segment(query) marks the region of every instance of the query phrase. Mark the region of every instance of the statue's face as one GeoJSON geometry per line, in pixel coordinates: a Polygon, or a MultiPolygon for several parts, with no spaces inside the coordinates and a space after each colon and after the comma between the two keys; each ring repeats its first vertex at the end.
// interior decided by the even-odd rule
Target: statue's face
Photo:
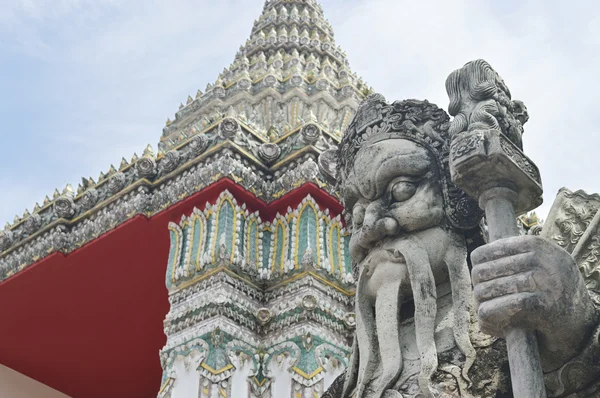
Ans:
{"type": "Polygon", "coordinates": [[[397,242],[415,233],[443,224],[444,220],[443,202],[437,167],[431,155],[426,149],[411,141],[403,139],[389,139],[364,148],[357,154],[353,168],[345,182],[343,193],[346,210],[352,213],[353,233],[350,244],[352,259],[361,266],[370,261],[376,262],[380,268],[389,266],[396,274],[402,267],[397,265],[403,262],[399,255],[397,242]]]}
{"type": "Polygon", "coordinates": [[[352,170],[346,182],[344,190],[344,201],[347,210],[352,212],[353,230],[358,244],[364,249],[369,250],[378,242],[392,237],[426,229],[441,224],[444,218],[443,203],[437,168],[430,153],[426,149],[411,141],[402,139],[389,139],[364,148],[358,153],[352,170]]]}

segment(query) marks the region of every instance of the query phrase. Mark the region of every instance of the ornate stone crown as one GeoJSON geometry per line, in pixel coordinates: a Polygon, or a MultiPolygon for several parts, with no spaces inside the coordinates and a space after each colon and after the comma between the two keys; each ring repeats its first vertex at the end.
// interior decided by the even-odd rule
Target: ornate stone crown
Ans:
{"type": "Polygon", "coordinates": [[[434,156],[439,167],[446,214],[451,226],[458,229],[470,229],[477,226],[482,214],[476,202],[451,182],[449,166],[449,152],[450,138],[448,132],[450,118],[444,110],[431,103],[414,99],[399,101],[389,104],[381,94],[373,94],[364,100],[359,107],[353,120],[345,133],[338,149],[337,158],[338,173],[337,180],[342,185],[352,168],[357,154],[362,148],[384,140],[393,139],[406,139],[414,142],[429,150],[434,156]]]}

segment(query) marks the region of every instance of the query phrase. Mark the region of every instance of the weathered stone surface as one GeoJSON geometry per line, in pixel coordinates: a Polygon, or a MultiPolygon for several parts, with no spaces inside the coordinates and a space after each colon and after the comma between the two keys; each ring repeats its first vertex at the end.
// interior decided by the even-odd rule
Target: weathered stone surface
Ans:
{"type": "MultiPolygon", "coordinates": [[[[510,93],[501,78],[483,61],[475,61],[450,77],[451,112],[457,116],[451,124],[447,115],[433,104],[413,100],[387,104],[382,96],[373,96],[360,106],[337,152],[327,150],[318,161],[323,175],[338,182],[344,203],[348,225],[352,227],[350,249],[358,279],[356,303],[356,336],[349,368],[326,393],[327,397],[387,398],[392,397],[513,397],[508,361],[522,367],[536,368],[531,358],[538,345],[545,379],[538,379],[542,386],[515,390],[515,397],[551,396],[592,396],[600,379],[600,370],[591,359],[600,351],[597,337],[598,313],[574,257],[545,236],[520,236],[498,239],[518,232],[512,204],[521,202],[520,211],[538,201],[541,191],[538,168],[522,156],[520,139],[527,116],[522,102],[510,101],[510,93]],[[472,280],[469,274],[465,229],[478,228],[481,211],[450,179],[449,158],[465,156],[473,147],[486,153],[464,168],[465,172],[490,159],[490,152],[499,154],[486,170],[487,174],[499,171],[501,184],[495,187],[493,177],[480,172],[477,179],[464,184],[477,195],[486,196],[480,203],[486,207],[491,243],[479,247],[471,254],[472,280]],[[451,138],[474,138],[473,145],[450,146],[451,138]],[[534,187],[518,202],[518,191],[529,184],[534,187]],[[512,351],[519,339],[527,350],[512,351]]],[[[594,263],[593,245],[600,220],[597,211],[575,215],[571,209],[559,222],[557,234],[567,243],[573,235],[584,236],[583,243],[568,243],[571,248],[586,246],[584,258],[594,263]],[[571,225],[581,225],[582,219],[586,227],[570,235],[571,225]]],[[[590,201],[577,207],[588,209],[590,201]]]]}

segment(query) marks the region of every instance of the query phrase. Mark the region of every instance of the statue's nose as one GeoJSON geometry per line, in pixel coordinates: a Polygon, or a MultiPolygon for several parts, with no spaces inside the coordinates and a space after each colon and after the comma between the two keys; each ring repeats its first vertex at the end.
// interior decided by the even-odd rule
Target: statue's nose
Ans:
{"type": "Polygon", "coordinates": [[[363,248],[367,249],[371,248],[373,244],[381,240],[387,236],[396,234],[398,232],[399,226],[396,220],[391,217],[384,215],[381,207],[382,206],[376,203],[372,203],[366,210],[365,215],[358,242],[363,248]]]}

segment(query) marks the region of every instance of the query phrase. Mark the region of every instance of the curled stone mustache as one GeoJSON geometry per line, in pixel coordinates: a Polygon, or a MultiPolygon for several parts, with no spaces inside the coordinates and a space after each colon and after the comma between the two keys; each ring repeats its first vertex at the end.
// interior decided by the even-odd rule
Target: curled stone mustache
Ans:
{"type": "MultiPolygon", "coordinates": [[[[376,274],[377,267],[406,267],[407,274],[398,280],[386,280],[378,289],[373,302],[361,301],[357,303],[357,314],[363,326],[376,324],[381,329],[385,328],[386,333],[376,336],[369,327],[358,327],[357,332],[360,360],[364,367],[358,376],[358,385],[369,391],[367,397],[378,398],[383,396],[386,390],[396,388],[402,371],[402,355],[399,350],[392,357],[394,361],[386,361],[391,355],[382,355],[384,351],[388,354],[398,345],[399,339],[400,309],[408,294],[413,296],[415,308],[415,328],[421,363],[421,372],[418,378],[419,389],[428,396],[431,392],[431,378],[438,366],[438,360],[434,336],[437,293],[428,249],[419,238],[407,236],[390,240],[380,240],[369,249],[364,251],[364,258],[359,262],[360,270],[357,294],[366,289],[373,289],[373,285],[369,285],[372,276],[376,274]],[[377,371],[378,363],[381,367],[379,377],[373,378],[377,371]],[[371,379],[368,386],[362,382],[371,379]]],[[[455,340],[458,347],[465,355],[466,361],[462,374],[465,380],[470,383],[468,371],[474,360],[475,352],[468,336],[469,312],[463,308],[471,308],[468,304],[470,289],[466,261],[466,254],[463,247],[453,242],[454,238],[449,238],[444,260],[450,275],[450,281],[453,286],[453,300],[455,308],[455,340]],[[469,292],[465,295],[457,294],[461,291],[469,292]]]]}

